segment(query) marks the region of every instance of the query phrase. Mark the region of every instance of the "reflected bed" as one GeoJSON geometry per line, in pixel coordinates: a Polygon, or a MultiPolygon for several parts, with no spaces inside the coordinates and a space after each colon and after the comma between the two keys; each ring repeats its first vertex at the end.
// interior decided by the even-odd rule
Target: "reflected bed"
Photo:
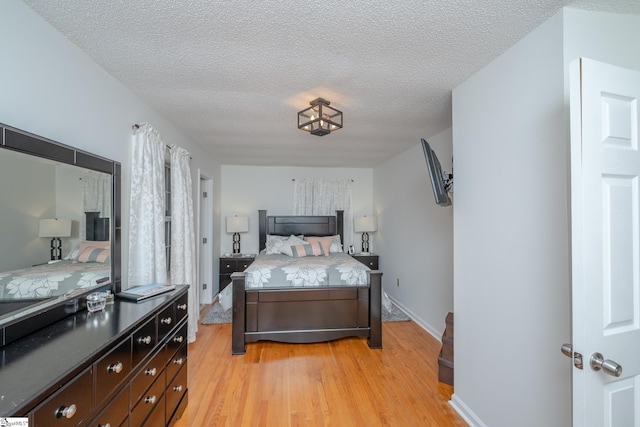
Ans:
{"type": "Polygon", "coordinates": [[[109,279],[110,271],[110,263],[106,262],[101,263],[95,262],[79,262],[71,260],[64,260],[50,264],[38,265],[30,268],[8,271],[0,273],[0,301],[22,299],[38,299],[56,297],[79,288],[91,288],[109,279]]]}

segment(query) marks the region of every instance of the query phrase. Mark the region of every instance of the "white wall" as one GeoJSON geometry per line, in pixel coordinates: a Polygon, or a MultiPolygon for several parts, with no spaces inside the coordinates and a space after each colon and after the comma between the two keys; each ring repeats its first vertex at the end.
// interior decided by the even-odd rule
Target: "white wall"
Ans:
{"type": "Polygon", "coordinates": [[[568,163],[568,63],[581,55],[639,68],[636,42],[640,39],[640,17],[627,17],[564,9],[453,91],[453,130],[456,194],[454,222],[455,392],[452,403],[473,425],[510,426],[571,425],[571,362],[558,351],[562,342],[571,342],[571,330],[568,163]]]}
{"type": "MultiPolygon", "coordinates": [[[[258,210],[266,208],[268,215],[292,215],[293,205],[293,179],[300,178],[348,178],[353,180],[352,187],[352,208],[354,216],[372,214],[372,169],[364,168],[332,168],[245,166],[223,165],[222,170],[222,186],[221,190],[222,202],[220,223],[222,238],[220,246],[221,252],[232,252],[232,236],[225,233],[225,217],[237,215],[249,217],[249,232],[241,234],[241,252],[246,253],[257,253],[259,248],[258,235],[258,210]]],[[[349,245],[349,238],[345,235],[345,244],[349,245]]],[[[356,243],[359,249],[359,239],[356,243]]]]}
{"type": "Polygon", "coordinates": [[[50,258],[50,238],[38,238],[39,219],[56,217],[56,209],[55,187],[56,181],[55,167],[51,164],[36,162],[24,158],[17,153],[11,152],[0,155],[0,170],[5,178],[0,180],[0,212],[2,212],[0,223],[0,271],[29,267],[32,265],[47,262],[50,258]]]}
{"type": "MultiPolygon", "coordinates": [[[[435,202],[424,154],[417,134],[415,146],[374,169],[374,211],[378,218],[378,231],[372,235],[374,251],[380,255],[380,268],[383,272],[383,288],[416,322],[439,339],[444,331],[446,314],[453,309],[453,207],[439,207],[435,202]]],[[[436,153],[443,169],[452,172],[452,138],[450,129],[427,139],[436,153]]]]}
{"type": "MultiPolygon", "coordinates": [[[[121,84],[109,75],[80,50],[22,2],[17,0],[0,1],[0,51],[3,55],[0,70],[0,122],[15,127],[118,161],[122,164],[123,177],[123,275],[126,288],[126,273],[128,266],[128,221],[130,185],[130,148],[132,137],[131,127],[134,123],[149,122],[157,129],[166,143],[175,143],[191,151],[193,159],[191,163],[194,185],[198,183],[197,169],[219,181],[220,166],[214,159],[180,132],[169,122],[170,118],[163,118],[121,84]]],[[[216,229],[219,222],[218,216],[214,220],[216,229]]]]}

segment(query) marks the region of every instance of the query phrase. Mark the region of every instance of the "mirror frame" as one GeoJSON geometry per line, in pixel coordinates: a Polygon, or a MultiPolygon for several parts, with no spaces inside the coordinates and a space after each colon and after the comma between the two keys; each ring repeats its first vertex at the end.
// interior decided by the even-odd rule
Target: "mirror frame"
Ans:
{"type": "Polygon", "coordinates": [[[121,289],[121,169],[120,163],[62,144],[58,142],[5,125],[0,123],[0,149],[6,149],[59,162],[109,174],[112,178],[111,193],[112,200],[111,207],[112,224],[110,228],[111,252],[111,280],[101,286],[77,292],[70,296],[61,296],[23,309],[24,313],[17,311],[15,317],[0,326],[0,347],[10,343],[48,325],[87,308],[85,296],[93,291],[110,289],[114,293],[119,293],[121,289]]]}

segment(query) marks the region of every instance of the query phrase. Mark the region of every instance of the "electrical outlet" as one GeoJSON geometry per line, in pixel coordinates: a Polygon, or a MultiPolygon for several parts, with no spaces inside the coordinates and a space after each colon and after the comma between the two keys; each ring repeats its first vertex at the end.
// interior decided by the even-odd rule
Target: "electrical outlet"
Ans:
{"type": "Polygon", "coordinates": [[[400,285],[400,281],[398,277],[397,279],[397,287],[401,286],[400,285]]]}

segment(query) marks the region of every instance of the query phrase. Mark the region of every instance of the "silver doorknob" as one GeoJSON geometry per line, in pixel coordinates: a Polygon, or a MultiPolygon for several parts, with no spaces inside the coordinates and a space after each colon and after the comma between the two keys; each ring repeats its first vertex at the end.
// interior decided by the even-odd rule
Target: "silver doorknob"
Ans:
{"type": "Polygon", "coordinates": [[[590,365],[593,370],[598,371],[602,369],[606,374],[616,377],[620,377],[622,372],[622,366],[614,361],[610,360],[605,360],[601,353],[596,352],[591,355],[590,361],[590,365]]]}

